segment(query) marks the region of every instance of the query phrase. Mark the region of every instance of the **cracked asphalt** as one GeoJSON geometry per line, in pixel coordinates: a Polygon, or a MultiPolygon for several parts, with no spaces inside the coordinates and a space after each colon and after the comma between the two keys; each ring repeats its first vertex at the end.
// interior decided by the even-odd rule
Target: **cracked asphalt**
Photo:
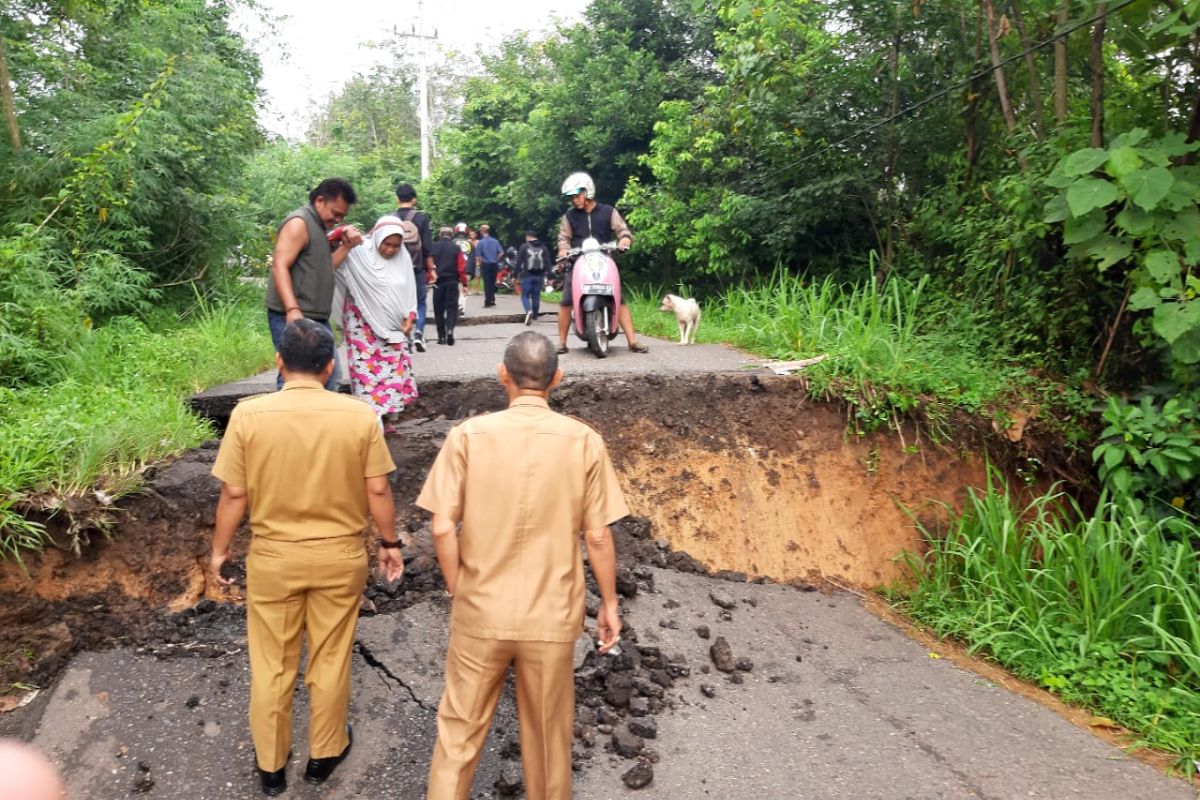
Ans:
{"type": "MultiPolygon", "coordinates": [[[[675,707],[658,716],[659,738],[647,742],[659,755],[653,784],[640,792],[625,788],[619,776],[633,764],[598,746],[589,749],[573,795],[580,800],[609,800],[640,795],[690,800],[713,798],[845,800],[1015,800],[1019,798],[1114,800],[1193,800],[1197,795],[1185,782],[1158,773],[1044,708],[941,660],[865,610],[853,594],[826,595],[779,586],[743,584],[654,569],[656,592],[623,601],[627,622],[637,630],[639,641],[685,657],[692,673],[668,692],[675,707]],[[728,639],[736,656],[753,660],[741,685],[710,669],[709,644],[695,632],[699,624],[728,639]],[[709,593],[721,593],[737,603],[728,622],[721,619],[709,593]]],[[[209,650],[207,657],[163,656],[148,648],[89,653],[76,658],[41,708],[32,739],[64,767],[74,800],[104,800],[134,796],[220,799],[257,797],[246,714],[248,670],[243,639],[235,634],[225,647],[209,650]]],[[[360,619],[351,714],[355,730],[354,751],[325,787],[311,787],[298,780],[306,757],[304,687],[299,688],[289,797],[423,797],[442,679],[448,610],[445,599],[432,596],[400,613],[360,619]]],[[[506,691],[477,776],[473,798],[494,798],[497,777],[519,775],[512,689],[506,691]]]]}

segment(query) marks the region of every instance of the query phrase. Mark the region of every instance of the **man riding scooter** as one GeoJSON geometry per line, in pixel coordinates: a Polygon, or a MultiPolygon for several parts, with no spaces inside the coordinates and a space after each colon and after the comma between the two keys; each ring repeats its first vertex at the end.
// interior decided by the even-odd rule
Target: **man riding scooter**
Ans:
{"type": "MultiPolygon", "coordinates": [[[[625,251],[632,245],[633,236],[626,222],[614,207],[596,202],[594,181],[587,173],[579,172],[571,174],[562,185],[562,194],[571,199],[572,208],[562,217],[557,242],[558,260],[565,260],[570,250],[580,248],[586,239],[592,238],[603,244],[616,240],[618,250],[625,251]]],[[[573,304],[571,267],[567,267],[558,314],[559,354],[568,353],[567,343],[573,304]]],[[[630,350],[636,353],[648,353],[648,347],[638,341],[629,310],[622,298],[619,306],[618,317],[619,326],[625,334],[630,350]]]]}

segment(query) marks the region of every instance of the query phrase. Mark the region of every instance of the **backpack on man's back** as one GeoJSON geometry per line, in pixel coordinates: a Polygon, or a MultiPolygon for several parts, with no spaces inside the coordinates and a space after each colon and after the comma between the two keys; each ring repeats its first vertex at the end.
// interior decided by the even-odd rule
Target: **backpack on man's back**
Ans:
{"type": "Polygon", "coordinates": [[[527,252],[525,268],[527,272],[539,274],[543,273],[545,268],[543,256],[544,249],[540,243],[531,244],[527,252]]]}
{"type": "Polygon", "coordinates": [[[413,220],[418,211],[415,209],[409,208],[397,212],[397,216],[401,221],[403,243],[410,256],[414,268],[421,268],[423,263],[422,258],[422,247],[420,229],[413,220]]]}

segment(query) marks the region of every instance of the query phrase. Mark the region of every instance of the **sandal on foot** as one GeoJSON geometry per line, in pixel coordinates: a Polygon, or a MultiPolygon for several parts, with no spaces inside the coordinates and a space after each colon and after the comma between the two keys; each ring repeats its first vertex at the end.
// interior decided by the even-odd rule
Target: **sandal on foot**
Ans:
{"type": "Polygon", "coordinates": [[[565,345],[559,345],[556,351],[556,353],[560,355],[568,353],[568,347],[565,345]]]}
{"type": "Polygon", "coordinates": [[[649,351],[649,347],[639,342],[636,342],[629,345],[629,351],[636,353],[646,353],[649,351]]]}

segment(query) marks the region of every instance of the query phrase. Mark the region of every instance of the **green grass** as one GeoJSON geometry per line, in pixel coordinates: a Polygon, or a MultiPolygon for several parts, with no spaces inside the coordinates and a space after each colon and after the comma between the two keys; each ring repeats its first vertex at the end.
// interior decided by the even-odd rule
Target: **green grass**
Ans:
{"type": "Polygon", "coordinates": [[[995,473],[985,491],[971,491],[962,514],[953,514],[945,537],[924,531],[930,548],[925,558],[909,557],[918,583],[901,604],[908,613],[940,634],[958,637],[1023,678],[1033,680],[1072,702],[1081,703],[1137,733],[1142,742],[1180,755],[1179,766],[1190,773],[1200,755],[1200,557],[1194,543],[1200,540],[1200,529],[1180,518],[1153,520],[1141,514],[1135,504],[1124,506],[1102,499],[1095,514],[1084,513],[1074,502],[1052,492],[1020,507],[995,473]]]}
{"type": "Polygon", "coordinates": [[[166,310],[146,321],[123,317],[92,331],[59,361],[53,381],[43,386],[0,390],[0,556],[15,557],[21,550],[36,549],[44,543],[44,532],[17,512],[23,502],[86,494],[98,489],[114,499],[137,488],[144,464],[195,446],[214,434],[210,426],[187,409],[185,399],[196,391],[264,369],[270,363],[272,350],[260,298],[256,295],[217,307],[199,303],[180,316],[166,310]]]}
{"type": "MultiPolygon", "coordinates": [[[[814,284],[800,276],[779,272],[760,284],[728,291],[724,296],[702,300],[703,315],[697,342],[725,342],[766,358],[788,361],[825,355],[827,359],[803,372],[816,394],[847,399],[855,409],[857,431],[889,424],[917,408],[935,428],[954,408],[1004,421],[1008,411],[1019,406],[1072,404],[1075,409],[1090,407],[1085,397],[1035,378],[1018,360],[995,350],[994,320],[985,319],[965,302],[956,302],[931,290],[926,279],[915,283],[896,276],[881,284],[870,278],[851,286],[829,278],[814,284]]],[[[629,289],[628,299],[638,331],[677,341],[678,335],[674,316],[658,310],[663,291],[629,289]]]]}

